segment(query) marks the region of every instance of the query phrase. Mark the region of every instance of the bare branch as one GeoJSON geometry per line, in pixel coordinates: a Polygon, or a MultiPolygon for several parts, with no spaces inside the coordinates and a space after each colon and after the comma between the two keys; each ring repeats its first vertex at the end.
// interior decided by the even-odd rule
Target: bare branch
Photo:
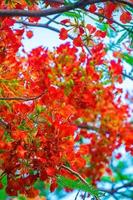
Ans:
{"type": "Polygon", "coordinates": [[[85,124],[81,124],[77,126],[79,127],[78,128],[92,130],[98,132],[99,130],[99,128],[85,124]]]}
{"type": "Polygon", "coordinates": [[[132,8],[133,8],[133,3],[132,3],[128,1],[121,0],[117,0],[115,1],[129,6],[132,8]]]}
{"type": "Polygon", "coordinates": [[[116,192],[121,189],[123,188],[132,187],[133,187],[133,182],[128,182],[130,183],[126,183],[121,186],[118,187],[114,189],[114,192],[116,192]]]}
{"type": "Polygon", "coordinates": [[[126,183],[121,186],[117,187],[113,189],[107,190],[109,189],[99,188],[98,187],[99,190],[104,192],[107,193],[112,194],[117,193],[118,190],[129,187],[133,187],[133,183],[131,182],[127,183],[126,183]]]}
{"type": "Polygon", "coordinates": [[[80,190],[79,190],[76,195],[74,199],[75,200],[77,200],[78,196],[80,192],[80,190]]]}
{"type": "MultiPolygon", "coordinates": [[[[64,4],[64,0],[47,0],[47,2],[51,3],[55,3],[64,4]]],[[[45,0],[44,1],[45,3],[45,0]]]]}
{"type": "MultiPolygon", "coordinates": [[[[60,33],[60,30],[52,26],[45,24],[39,23],[37,24],[23,21],[17,21],[14,23],[22,24],[26,26],[34,27],[45,28],[55,32],[60,33]]],[[[72,40],[75,39],[70,35],[68,33],[68,37],[72,40]]]]}
{"type": "Polygon", "coordinates": [[[45,17],[49,20],[46,24],[48,25],[53,22],[55,22],[55,18],[56,20],[59,16],[60,18],[60,14],[55,15],[53,18],[51,18],[45,17]]]}
{"type": "MultiPolygon", "coordinates": [[[[46,16],[45,18],[49,20],[49,22],[45,24],[49,25],[50,23],[52,23],[52,22],[58,25],[62,25],[66,27],[70,27],[70,25],[67,25],[57,21],[55,21],[55,18],[51,18],[46,16]]],[[[59,17],[60,15],[58,15],[59,17]]],[[[57,15],[56,15],[57,16],[57,15]]],[[[57,17],[56,18],[57,18],[57,17]]]]}
{"type": "Polygon", "coordinates": [[[60,167],[65,169],[78,178],[86,185],[89,186],[89,185],[85,179],[77,172],[68,167],[64,165],[63,165],[60,167]]]}
{"type": "Polygon", "coordinates": [[[133,77],[132,77],[129,75],[123,72],[122,75],[127,78],[133,81],[133,77]]]}
{"type": "MultiPolygon", "coordinates": [[[[50,30],[55,32],[60,33],[60,30],[52,26],[46,24],[38,23],[38,24],[26,22],[24,21],[17,21],[14,23],[22,24],[26,26],[34,27],[45,28],[49,29],[50,30]]],[[[88,49],[87,45],[84,45],[86,49],[88,52],[89,53],[91,54],[90,50],[88,49]]],[[[69,38],[72,40],[75,38],[73,37],[69,34],[68,35],[68,39],[69,38]]],[[[64,27],[64,24],[63,25],[64,27]]]]}
{"type": "Polygon", "coordinates": [[[46,92],[43,92],[43,93],[35,97],[0,97],[0,100],[6,100],[11,101],[9,100],[23,101],[33,101],[37,99],[38,99],[43,96],[46,92]]]}
{"type": "Polygon", "coordinates": [[[50,15],[61,13],[77,8],[78,7],[74,4],[72,5],[70,5],[57,8],[51,8],[44,10],[29,10],[31,11],[27,10],[13,9],[12,10],[4,9],[0,9],[0,16],[7,16],[12,17],[19,16],[23,17],[21,16],[26,17],[44,17],[50,15]]]}
{"type": "Polygon", "coordinates": [[[73,4],[64,6],[57,8],[51,8],[44,10],[29,10],[13,9],[9,9],[11,10],[5,9],[0,9],[0,16],[4,17],[5,16],[13,17],[17,16],[32,17],[44,17],[50,15],[62,13],[78,8],[82,8],[87,5],[92,5],[90,4],[105,2],[109,0],[90,0],[86,1],[84,0],[80,0],[80,1],[73,4]]]}
{"type": "Polygon", "coordinates": [[[2,119],[0,119],[0,125],[7,129],[9,129],[10,128],[9,124],[2,119]]]}

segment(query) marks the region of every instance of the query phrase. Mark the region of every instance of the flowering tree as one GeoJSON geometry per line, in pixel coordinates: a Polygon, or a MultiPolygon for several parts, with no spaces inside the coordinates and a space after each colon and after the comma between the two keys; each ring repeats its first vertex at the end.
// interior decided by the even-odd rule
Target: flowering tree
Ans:
{"type": "MultiPolygon", "coordinates": [[[[100,199],[101,191],[114,195],[120,188],[108,191],[104,189],[97,190],[96,186],[105,172],[113,177],[109,164],[113,152],[124,143],[126,151],[133,155],[133,126],[131,122],[131,110],[128,101],[132,101],[132,97],[129,93],[123,94],[122,85],[124,77],[133,80],[132,69],[127,73],[125,64],[133,66],[133,60],[131,56],[133,42],[132,18],[133,10],[132,0],[116,0],[112,1],[102,0],[82,0],[78,1],[64,0],[4,0],[0,2],[0,189],[4,187],[9,196],[17,196],[20,194],[35,199],[39,192],[34,186],[37,181],[42,181],[50,186],[50,192],[54,191],[59,185],[67,190],[74,189],[83,190],[96,199],[100,199]],[[42,46],[32,49],[30,53],[26,51],[22,42],[23,37],[31,38],[35,36],[30,27],[42,27],[58,33],[62,44],[50,51],[46,47],[42,46]],[[110,38],[116,37],[115,43],[112,43],[110,38]],[[3,181],[6,178],[7,183],[5,187],[3,181]],[[71,41],[69,42],[65,41],[68,37],[71,41]],[[123,103],[123,98],[125,98],[127,103],[123,103]]],[[[126,186],[124,183],[122,187],[133,187],[131,180],[126,186]]],[[[115,158],[119,159],[122,155],[118,153],[115,158]]]]}

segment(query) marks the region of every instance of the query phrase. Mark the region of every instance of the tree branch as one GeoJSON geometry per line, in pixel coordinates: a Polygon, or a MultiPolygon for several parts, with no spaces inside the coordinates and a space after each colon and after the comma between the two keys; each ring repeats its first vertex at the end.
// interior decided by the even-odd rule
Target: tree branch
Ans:
{"type": "Polygon", "coordinates": [[[92,130],[98,132],[99,130],[99,128],[85,124],[81,124],[77,126],[79,127],[78,128],[92,130]]]}
{"type": "Polygon", "coordinates": [[[23,101],[33,101],[43,96],[46,92],[43,92],[43,93],[35,97],[0,97],[0,100],[6,100],[11,101],[9,100],[23,101]]]}
{"type": "MultiPolygon", "coordinates": [[[[45,28],[55,32],[60,33],[60,30],[52,26],[46,24],[38,23],[37,24],[23,21],[17,21],[14,23],[22,24],[26,26],[34,27],[45,28]]],[[[68,37],[72,40],[75,39],[70,35],[68,33],[68,37]]]]}
{"type": "MultiPolygon", "coordinates": [[[[23,21],[17,21],[14,23],[22,24],[26,26],[34,27],[45,28],[46,28],[55,32],[60,33],[60,30],[52,26],[45,24],[40,23],[36,24],[23,21]]],[[[91,54],[90,50],[88,49],[87,45],[84,45],[87,51],[91,54]]],[[[68,33],[68,39],[69,37],[72,41],[74,38],[69,34],[68,33]]],[[[64,27],[64,24],[63,25],[64,27]]]]}
{"type": "Polygon", "coordinates": [[[128,2],[128,1],[121,0],[117,0],[115,1],[129,6],[132,8],[133,8],[133,3],[128,2]]]}
{"type": "MultiPolygon", "coordinates": [[[[64,0],[47,0],[48,3],[55,3],[64,4],[64,0]]],[[[44,0],[44,4],[45,2],[45,0],[44,0]]]]}
{"type": "Polygon", "coordinates": [[[64,6],[57,8],[51,8],[44,10],[29,10],[13,9],[9,9],[11,10],[5,9],[0,9],[0,16],[5,17],[3,16],[14,17],[18,16],[29,17],[44,17],[50,15],[62,13],[78,8],[82,8],[87,5],[92,5],[90,4],[105,2],[109,0],[81,0],[73,4],[64,6]]]}
{"type": "Polygon", "coordinates": [[[122,75],[127,78],[133,81],[133,77],[132,77],[129,75],[123,72],[122,75]]]}
{"type": "MultiPolygon", "coordinates": [[[[66,169],[66,170],[81,180],[81,182],[88,186],[89,188],[90,186],[88,183],[79,173],[74,170],[73,170],[70,168],[64,165],[63,164],[60,168],[66,169]]],[[[98,200],[98,199],[95,195],[96,200],[98,200]]]]}
{"type": "Polygon", "coordinates": [[[7,129],[11,128],[10,127],[10,125],[2,119],[0,119],[0,125],[7,129]]]}
{"type": "Polygon", "coordinates": [[[70,172],[72,174],[77,177],[85,184],[89,186],[89,185],[85,179],[77,172],[68,167],[64,165],[62,165],[61,168],[63,168],[70,172]]]}
{"type": "Polygon", "coordinates": [[[107,193],[112,194],[117,193],[118,190],[129,187],[133,187],[133,183],[131,182],[127,183],[126,183],[121,186],[117,187],[113,189],[107,190],[109,189],[99,188],[98,187],[99,190],[104,192],[107,193]]]}
{"type": "Polygon", "coordinates": [[[45,24],[50,25],[50,23],[55,22],[55,18],[56,20],[59,16],[60,18],[60,14],[55,15],[53,18],[46,17],[49,21],[45,24]]]}

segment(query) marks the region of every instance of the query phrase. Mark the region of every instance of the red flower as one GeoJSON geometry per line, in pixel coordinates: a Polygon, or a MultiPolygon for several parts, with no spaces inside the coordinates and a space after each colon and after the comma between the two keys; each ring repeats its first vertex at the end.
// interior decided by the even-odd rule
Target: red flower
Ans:
{"type": "Polygon", "coordinates": [[[82,40],[80,36],[77,37],[73,40],[73,44],[78,47],[81,47],[83,45],[82,40]]]}
{"type": "Polygon", "coordinates": [[[111,66],[109,68],[113,73],[115,75],[121,75],[122,73],[122,67],[119,62],[117,64],[116,61],[113,60],[109,63],[111,63],[111,66]]]}
{"type": "Polygon", "coordinates": [[[132,19],[132,17],[130,13],[128,12],[123,12],[121,16],[120,17],[120,21],[125,24],[131,21],[132,19]]]}
{"type": "Polygon", "coordinates": [[[29,39],[33,37],[33,32],[30,30],[26,32],[26,35],[29,39]]]}
{"type": "Polygon", "coordinates": [[[65,24],[70,23],[70,19],[65,19],[60,22],[63,24],[65,24]]]}
{"type": "Polygon", "coordinates": [[[120,154],[122,153],[118,153],[115,157],[116,159],[120,159],[122,155],[120,154]]]}
{"type": "Polygon", "coordinates": [[[90,5],[89,10],[89,12],[94,13],[97,9],[96,5],[94,4],[92,5],[90,5]]]}
{"type": "Polygon", "coordinates": [[[106,17],[111,18],[114,11],[116,10],[117,6],[117,5],[111,2],[110,2],[105,6],[104,10],[105,14],[106,17]]]}
{"type": "Polygon", "coordinates": [[[95,34],[95,36],[103,38],[106,36],[106,32],[98,30],[97,30],[95,34]]]}
{"type": "Polygon", "coordinates": [[[59,36],[61,40],[64,40],[68,38],[68,31],[64,28],[63,27],[60,31],[60,32],[59,36]]]}
{"type": "Polygon", "coordinates": [[[57,184],[55,180],[53,180],[50,186],[50,191],[53,192],[54,192],[58,185],[57,184]]]}
{"type": "Polygon", "coordinates": [[[87,28],[90,34],[94,33],[96,30],[96,28],[90,24],[87,24],[86,28],[87,28]]]}

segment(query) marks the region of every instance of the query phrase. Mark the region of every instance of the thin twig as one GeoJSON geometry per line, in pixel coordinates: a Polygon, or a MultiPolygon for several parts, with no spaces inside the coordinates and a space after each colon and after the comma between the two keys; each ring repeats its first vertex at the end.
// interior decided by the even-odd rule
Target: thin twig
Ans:
{"type": "Polygon", "coordinates": [[[54,21],[56,20],[52,18],[51,20],[51,18],[46,16],[45,18],[49,20],[49,23],[46,23],[46,25],[50,24],[50,22],[52,22],[58,25],[62,25],[66,27],[70,27],[70,25],[67,25],[57,21],[54,21]]]}
{"type": "Polygon", "coordinates": [[[60,14],[57,14],[57,15],[52,18],[52,19],[48,17],[45,17],[48,19],[50,20],[45,24],[49,25],[51,22],[56,21],[54,20],[58,18],[59,16],[60,18],[60,14]]]}
{"type": "Polygon", "coordinates": [[[79,190],[76,195],[74,199],[75,200],[77,200],[78,196],[80,192],[80,190],[79,190]]]}
{"type": "MultiPolygon", "coordinates": [[[[37,24],[23,21],[17,21],[14,23],[22,24],[26,26],[35,27],[41,28],[45,28],[55,32],[58,33],[60,33],[60,30],[50,25],[39,23],[37,24]]],[[[72,41],[74,38],[69,34],[68,33],[68,39],[69,37],[72,41]]]]}
{"type": "Polygon", "coordinates": [[[122,74],[123,76],[128,78],[133,81],[133,77],[132,77],[129,75],[123,72],[122,74]]]}
{"type": "Polygon", "coordinates": [[[117,0],[115,1],[129,6],[132,8],[133,8],[133,3],[127,1],[121,0],[117,0]]]}
{"type": "MultiPolygon", "coordinates": [[[[49,25],[47,27],[47,24],[38,23],[38,24],[28,22],[22,21],[17,21],[14,23],[22,24],[26,26],[34,27],[45,28],[49,29],[50,30],[55,32],[60,33],[60,30],[54,27],[49,25]]],[[[68,35],[68,39],[69,38],[72,40],[75,38],[73,37],[69,34],[68,35]]],[[[86,50],[91,54],[90,50],[88,48],[86,44],[85,46],[86,50]]]]}
{"type": "Polygon", "coordinates": [[[33,101],[43,96],[46,92],[43,92],[43,93],[35,97],[0,97],[0,100],[6,100],[11,101],[9,100],[23,101],[33,101]]]}
{"type": "Polygon", "coordinates": [[[10,128],[9,124],[2,119],[0,119],[0,125],[7,129],[9,129],[10,128]]]}
{"type": "MultiPolygon", "coordinates": [[[[64,4],[64,0],[47,0],[48,4],[49,3],[53,3],[64,4]]],[[[44,0],[44,4],[45,2],[46,0],[44,0]]]]}
{"type": "Polygon", "coordinates": [[[65,169],[77,177],[85,184],[89,186],[89,185],[85,179],[77,172],[68,167],[64,165],[63,165],[60,167],[65,169]]]}
{"type": "Polygon", "coordinates": [[[126,183],[121,186],[117,187],[113,189],[110,189],[110,190],[102,188],[98,188],[99,190],[105,192],[106,193],[113,194],[117,192],[118,190],[129,187],[133,187],[133,183],[131,182],[127,183],[126,183]]]}
{"type": "MultiPolygon", "coordinates": [[[[65,169],[72,174],[81,180],[81,182],[88,186],[89,188],[90,186],[88,183],[79,173],[72,169],[64,165],[63,165],[60,167],[65,169]]],[[[95,196],[93,196],[97,199],[95,200],[97,200],[99,199],[95,196]]]]}
{"type": "Polygon", "coordinates": [[[85,124],[81,124],[77,126],[79,127],[78,128],[91,130],[96,131],[98,132],[99,130],[99,128],[85,124]]]}

